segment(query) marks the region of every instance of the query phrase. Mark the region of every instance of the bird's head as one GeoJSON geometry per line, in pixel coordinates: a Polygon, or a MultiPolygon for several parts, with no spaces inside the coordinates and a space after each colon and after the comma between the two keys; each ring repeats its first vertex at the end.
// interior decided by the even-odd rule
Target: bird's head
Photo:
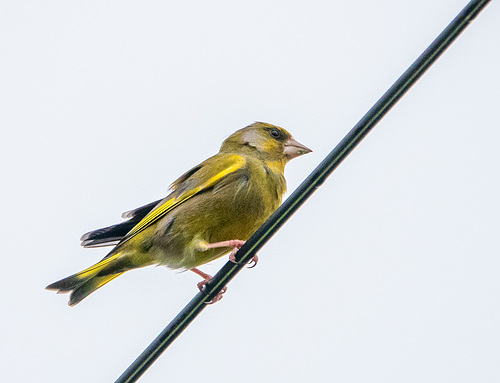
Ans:
{"type": "Polygon", "coordinates": [[[235,132],[224,141],[220,150],[221,153],[237,153],[254,155],[263,160],[270,161],[279,161],[285,163],[294,158],[304,154],[310,153],[312,150],[296,141],[289,132],[282,128],[271,124],[260,122],[256,122],[248,126],[235,132]]]}

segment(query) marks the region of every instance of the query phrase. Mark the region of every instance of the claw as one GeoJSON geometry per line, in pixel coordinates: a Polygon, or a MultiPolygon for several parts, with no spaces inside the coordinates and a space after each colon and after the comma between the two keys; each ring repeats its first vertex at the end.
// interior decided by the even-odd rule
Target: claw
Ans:
{"type": "MultiPolygon", "coordinates": [[[[249,264],[248,268],[254,268],[257,264],[259,260],[258,256],[256,255],[254,255],[250,260],[248,264],[249,264]]],[[[235,256],[238,250],[236,247],[235,247],[229,256],[229,261],[234,262],[232,263],[240,263],[236,261],[236,257],[235,256]]]]}
{"type": "Polygon", "coordinates": [[[239,263],[236,260],[235,255],[237,251],[238,250],[232,249],[234,250],[230,253],[229,257],[229,261],[233,262],[234,263],[239,263]]]}
{"type": "Polygon", "coordinates": [[[259,260],[258,256],[256,255],[255,254],[249,262],[249,264],[248,268],[254,268],[257,264],[259,260]]]}
{"type": "Polygon", "coordinates": [[[204,280],[198,283],[197,284],[198,290],[199,288],[200,292],[202,292],[205,286],[208,282],[211,279],[205,280],[204,280]]]}
{"type": "MultiPolygon", "coordinates": [[[[196,284],[198,288],[202,293],[204,289],[206,284],[212,279],[212,276],[203,272],[202,271],[195,268],[194,268],[190,270],[201,276],[201,277],[205,279],[196,284]]],[[[213,304],[219,301],[223,298],[223,294],[227,291],[227,286],[226,286],[221,289],[221,290],[211,301],[206,303],[207,304],[213,304]]]]}

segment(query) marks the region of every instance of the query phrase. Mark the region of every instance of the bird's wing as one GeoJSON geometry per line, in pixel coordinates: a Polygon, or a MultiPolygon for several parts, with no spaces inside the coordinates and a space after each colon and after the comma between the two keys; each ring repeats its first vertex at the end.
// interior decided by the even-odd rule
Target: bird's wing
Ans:
{"type": "Polygon", "coordinates": [[[152,210],[140,221],[132,228],[120,242],[120,244],[127,241],[155,223],[176,207],[192,197],[215,186],[229,175],[234,173],[243,168],[246,162],[244,158],[235,154],[219,154],[209,159],[186,173],[171,185],[175,191],[160,204],[152,210]]]}

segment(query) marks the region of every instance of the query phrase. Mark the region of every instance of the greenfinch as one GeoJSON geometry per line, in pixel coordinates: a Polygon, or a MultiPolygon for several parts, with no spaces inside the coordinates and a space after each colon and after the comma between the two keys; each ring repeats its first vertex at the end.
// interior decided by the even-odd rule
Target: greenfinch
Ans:
{"type": "MultiPolygon", "coordinates": [[[[171,185],[171,193],[164,198],[123,214],[127,221],[84,234],[81,239],[84,247],[114,246],[112,250],[98,263],[80,272],[49,285],[47,289],[70,294],[69,305],[73,306],[104,285],[129,270],[152,265],[164,265],[170,268],[192,270],[205,279],[197,285],[200,289],[212,277],[195,268],[229,253],[232,261],[234,254],[242,245],[268,218],[278,207],[286,190],[284,171],[285,163],[294,158],[312,151],[298,142],[283,128],[266,123],[257,122],[235,132],[222,143],[219,153],[186,172],[171,185]]],[[[216,299],[220,299],[223,290],[216,299]]]]}

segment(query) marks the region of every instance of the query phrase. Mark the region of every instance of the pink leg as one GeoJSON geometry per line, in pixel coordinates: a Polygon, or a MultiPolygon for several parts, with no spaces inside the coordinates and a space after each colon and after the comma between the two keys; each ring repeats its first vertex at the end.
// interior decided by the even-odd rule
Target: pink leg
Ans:
{"type": "Polygon", "coordinates": [[[235,253],[244,245],[245,241],[234,239],[235,240],[231,240],[213,243],[209,243],[206,245],[208,250],[209,249],[223,247],[233,247],[233,252],[235,253]]]}
{"type": "MultiPolygon", "coordinates": [[[[197,268],[193,268],[189,270],[192,271],[203,278],[204,280],[198,283],[197,286],[201,292],[202,291],[203,291],[204,286],[212,279],[212,276],[208,274],[203,272],[197,268]]],[[[225,287],[207,304],[212,304],[217,302],[221,300],[223,298],[223,294],[227,291],[227,287],[225,287]]]]}
{"type": "MultiPolygon", "coordinates": [[[[245,241],[235,239],[235,240],[224,241],[220,242],[212,243],[207,244],[207,249],[209,249],[221,247],[233,247],[233,249],[229,256],[229,260],[232,262],[237,263],[235,257],[236,254],[239,249],[244,245],[245,241]]],[[[259,260],[257,255],[256,255],[250,260],[249,264],[250,264],[249,268],[252,268],[256,266],[259,260]]]]}

